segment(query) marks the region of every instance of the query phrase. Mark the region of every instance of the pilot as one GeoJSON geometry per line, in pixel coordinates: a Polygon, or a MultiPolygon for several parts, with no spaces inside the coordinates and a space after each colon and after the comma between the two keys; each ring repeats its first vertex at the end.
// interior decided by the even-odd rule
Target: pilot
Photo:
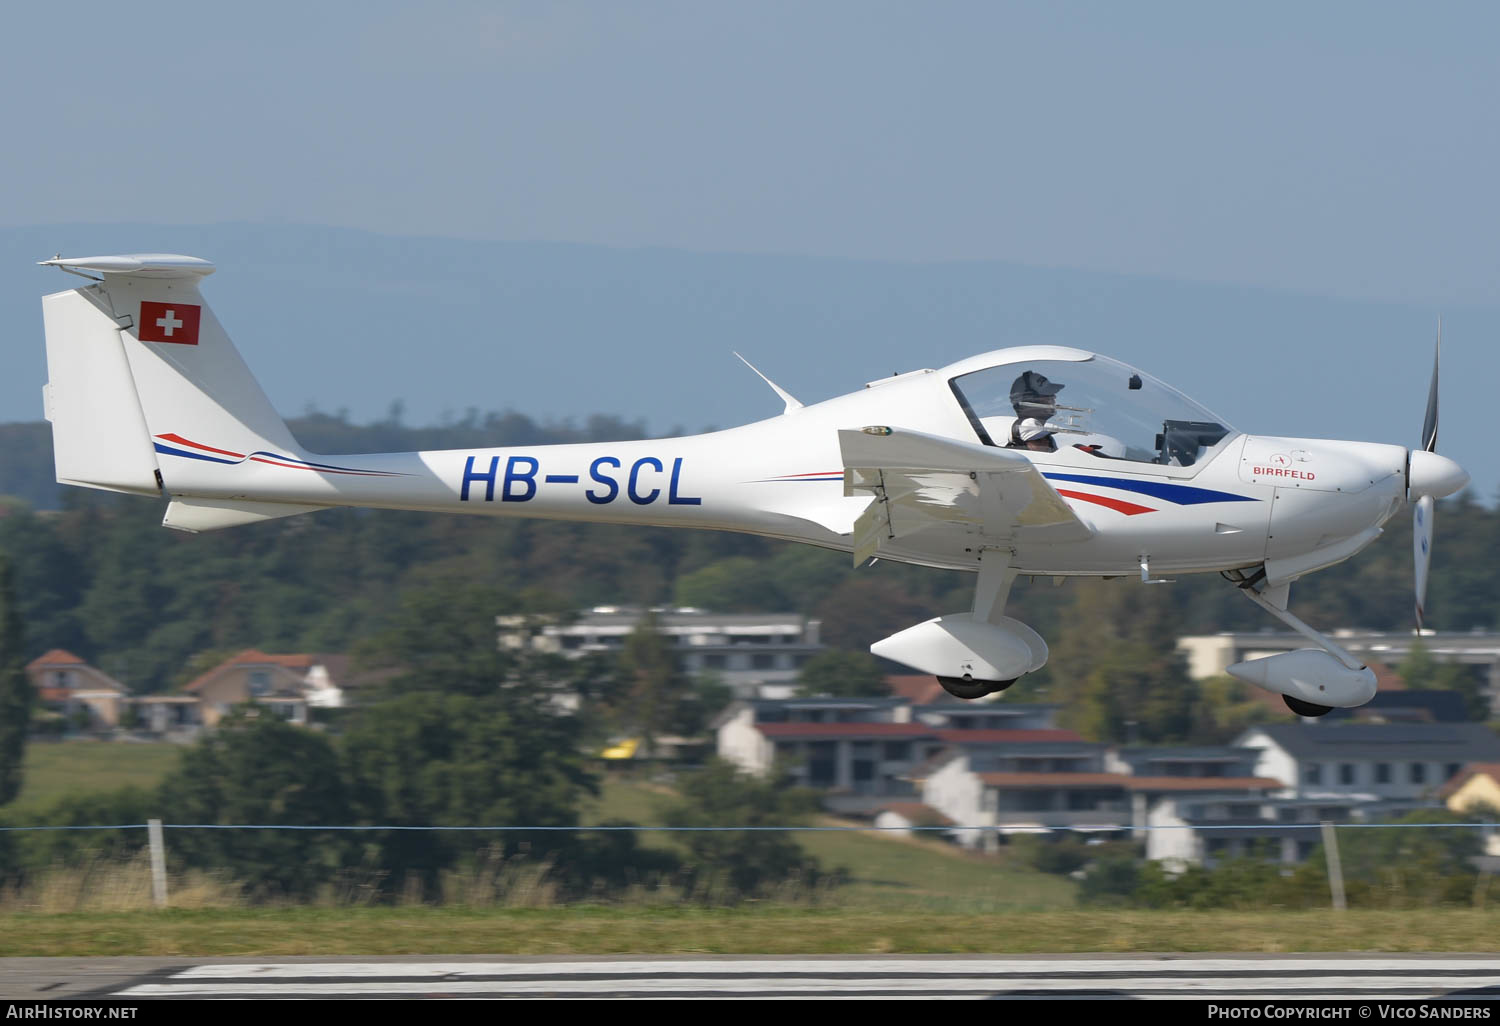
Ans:
{"type": "Polygon", "coordinates": [[[1057,411],[1057,394],[1065,386],[1051,382],[1040,373],[1028,370],[1020,375],[1011,386],[1010,398],[1017,417],[1011,425],[1009,447],[1043,451],[1056,451],[1057,446],[1052,430],[1046,423],[1057,411]]]}

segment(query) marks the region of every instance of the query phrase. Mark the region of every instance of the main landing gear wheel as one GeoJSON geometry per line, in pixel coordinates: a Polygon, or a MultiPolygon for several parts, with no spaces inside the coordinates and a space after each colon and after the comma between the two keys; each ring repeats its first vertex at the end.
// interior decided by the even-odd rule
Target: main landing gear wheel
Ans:
{"type": "Polygon", "coordinates": [[[1004,681],[992,681],[976,680],[954,677],[937,676],[937,681],[951,695],[957,698],[967,700],[977,699],[989,694],[1003,691],[1013,685],[1018,678],[1004,681]]]}
{"type": "Polygon", "coordinates": [[[1304,701],[1284,694],[1283,699],[1288,708],[1299,716],[1308,717],[1320,717],[1332,711],[1332,707],[1325,706],[1304,701]]]}

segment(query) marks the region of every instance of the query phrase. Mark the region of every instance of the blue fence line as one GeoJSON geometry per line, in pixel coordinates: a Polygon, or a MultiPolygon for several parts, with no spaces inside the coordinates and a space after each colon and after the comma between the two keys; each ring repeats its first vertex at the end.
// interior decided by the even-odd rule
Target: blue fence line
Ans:
{"type": "MultiPolygon", "coordinates": [[[[454,826],[354,825],[240,824],[185,824],[163,823],[162,829],[350,831],[540,832],[595,832],[618,831],[649,832],[856,832],[911,831],[944,832],[973,830],[992,831],[1005,829],[1003,825],[903,826],[645,826],[612,825],[590,826],[454,826]]],[[[1133,826],[1126,824],[1084,824],[1048,827],[1037,824],[1014,825],[1015,829],[1077,832],[1177,830],[1181,829],[1266,831],[1273,830],[1321,829],[1322,822],[1234,824],[1168,824],[1133,826]]],[[[1426,823],[1332,822],[1333,828],[1497,828],[1500,822],[1426,823]]],[[[148,823],[106,825],[10,826],[0,827],[0,832],[25,832],[148,829],[148,823]]]]}

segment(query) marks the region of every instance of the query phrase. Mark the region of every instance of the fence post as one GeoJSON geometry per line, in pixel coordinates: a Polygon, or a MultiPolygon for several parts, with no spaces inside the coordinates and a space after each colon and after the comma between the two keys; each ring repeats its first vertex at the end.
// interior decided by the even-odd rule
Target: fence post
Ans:
{"type": "Polygon", "coordinates": [[[152,879],[152,887],[154,903],[158,908],[167,906],[167,884],[166,880],[162,820],[153,818],[148,820],[148,834],[152,879]]]}
{"type": "Polygon", "coordinates": [[[1321,822],[1321,829],[1333,906],[1335,910],[1342,911],[1346,909],[1346,903],[1340,856],[1333,824],[1326,820],[1321,822]]]}

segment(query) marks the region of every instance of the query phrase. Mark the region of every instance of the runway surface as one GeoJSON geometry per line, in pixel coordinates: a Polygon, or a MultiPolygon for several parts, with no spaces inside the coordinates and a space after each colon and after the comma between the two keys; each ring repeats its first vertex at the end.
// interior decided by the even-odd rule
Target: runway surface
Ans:
{"type": "Polygon", "coordinates": [[[11,999],[348,998],[724,997],[729,998],[1098,998],[1371,999],[1500,998],[1500,956],[1384,956],[1332,955],[1203,957],[1194,955],[1116,958],[1087,956],[983,957],[927,957],[503,958],[212,960],[115,959],[111,960],[0,959],[0,996],[11,999]]]}

